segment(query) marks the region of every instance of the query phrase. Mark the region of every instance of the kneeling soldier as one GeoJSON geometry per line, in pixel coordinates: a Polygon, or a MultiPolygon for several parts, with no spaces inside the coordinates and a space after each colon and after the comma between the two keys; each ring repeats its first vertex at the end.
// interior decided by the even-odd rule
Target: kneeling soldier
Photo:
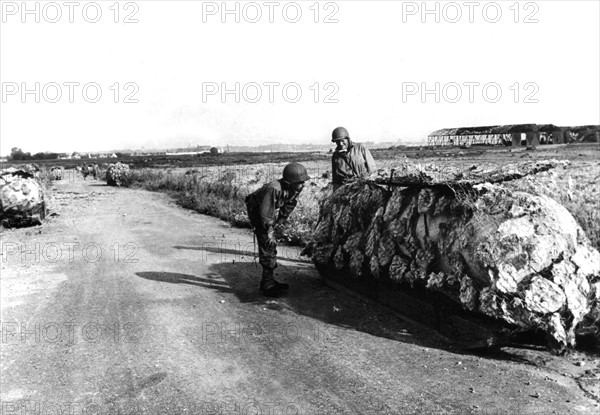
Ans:
{"type": "Polygon", "coordinates": [[[297,205],[297,199],[309,177],[305,167],[298,163],[290,163],[283,169],[283,178],[264,185],[259,189],[245,198],[249,217],[259,246],[259,261],[263,269],[260,291],[266,296],[278,296],[289,288],[288,284],[280,283],[274,279],[274,270],[277,266],[276,256],[277,256],[275,233],[274,227],[280,221],[285,221],[297,205]]]}

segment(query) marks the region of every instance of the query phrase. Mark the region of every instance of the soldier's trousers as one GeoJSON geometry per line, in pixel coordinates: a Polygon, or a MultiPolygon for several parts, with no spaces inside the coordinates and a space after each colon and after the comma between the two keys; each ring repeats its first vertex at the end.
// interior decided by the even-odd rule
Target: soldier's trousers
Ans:
{"type": "Polygon", "coordinates": [[[259,262],[264,269],[272,270],[277,267],[277,251],[276,246],[270,247],[269,242],[268,233],[264,230],[259,229],[255,228],[255,234],[257,242],[259,249],[259,262]]]}
{"type": "Polygon", "coordinates": [[[263,268],[263,270],[272,270],[277,267],[277,263],[276,259],[277,255],[277,251],[275,246],[271,247],[269,245],[268,231],[262,227],[258,225],[259,221],[255,213],[255,209],[253,209],[247,197],[246,202],[247,210],[249,219],[254,230],[254,232],[259,249],[259,262],[263,268]]]}

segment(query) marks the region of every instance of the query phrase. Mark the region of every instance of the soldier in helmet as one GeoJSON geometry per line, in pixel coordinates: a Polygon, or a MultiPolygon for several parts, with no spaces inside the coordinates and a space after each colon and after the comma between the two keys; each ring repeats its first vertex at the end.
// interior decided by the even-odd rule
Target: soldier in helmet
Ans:
{"type": "Polygon", "coordinates": [[[344,127],[336,127],[332,133],[332,141],[337,145],[332,157],[332,182],[334,187],[338,187],[342,184],[354,178],[366,175],[376,170],[375,162],[369,150],[361,144],[352,142],[348,132],[344,127]]]}
{"type": "Polygon", "coordinates": [[[248,213],[259,247],[259,261],[263,269],[260,290],[265,296],[274,297],[282,294],[289,288],[288,284],[280,283],[274,279],[274,270],[277,266],[276,256],[277,256],[275,233],[274,227],[279,222],[286,220],[297,204],[297,199],[304,186],[304,182],[309,179],[306,169],[301,163],[290,163],[284,169],[282,178],[265,185],[247,197],[246,202],[248,213]]]}

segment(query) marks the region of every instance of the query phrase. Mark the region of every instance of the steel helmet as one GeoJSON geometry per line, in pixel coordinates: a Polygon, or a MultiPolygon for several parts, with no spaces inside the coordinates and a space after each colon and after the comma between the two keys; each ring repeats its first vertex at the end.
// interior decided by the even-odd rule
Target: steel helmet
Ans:
{"type": "Polygon", "coordinates": [[[289,164],[284,168],[283,173],[283,178],[287,181],[293,184],[306,181],[311,178],[308,176],[306,168],[300,163],[293,162],[289,164]]]}
{"type": "Polygon", "coordinates": [[[345,127],[338,127],[333,130],[332,135],[332,142],[335,142],[342,139],[349,138],[349,134],[345,127]]]}

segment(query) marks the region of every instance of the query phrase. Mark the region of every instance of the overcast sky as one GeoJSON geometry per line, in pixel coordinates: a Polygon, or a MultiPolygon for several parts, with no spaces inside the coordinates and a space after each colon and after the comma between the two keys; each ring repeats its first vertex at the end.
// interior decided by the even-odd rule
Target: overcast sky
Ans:
{"type": "Polygon", "coordinates": [[[422,2],[366,1],[226,2],[232,13],[223,15],[222,2],[178,1],[123,1],[116,5],[114,1],[59,3],[27,1],[31,14],[23,14],[21,2],[3,1],[0,34],[0,74],[2,90],[0,122],[1,154],[6,156],[15,145],[26,151],[91,151],[133,148],[160,148],[193,145],[246,145],[281,142],[300,143],[328,142],[332,129],[343,124],[356,141],[416,141],[438,128],[465,126],[524,123],[552,123],[558,125],[600,124],[600,9],[598,1],[568,1],[426,2],[430,13],[423,15],[422,2]],[[222,96],[223,86],[231,92],[222,96]]]}

